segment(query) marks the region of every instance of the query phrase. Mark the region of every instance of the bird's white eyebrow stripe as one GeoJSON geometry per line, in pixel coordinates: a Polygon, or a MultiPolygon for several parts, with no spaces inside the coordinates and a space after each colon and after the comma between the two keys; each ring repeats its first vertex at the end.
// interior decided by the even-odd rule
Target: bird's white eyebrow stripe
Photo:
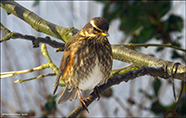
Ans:
{"type": "Polygon", "coordinates": [[[95,25],[93,20],[91,20],[90,23],[91,25],[99,30],[101,30],[95,25]]]}

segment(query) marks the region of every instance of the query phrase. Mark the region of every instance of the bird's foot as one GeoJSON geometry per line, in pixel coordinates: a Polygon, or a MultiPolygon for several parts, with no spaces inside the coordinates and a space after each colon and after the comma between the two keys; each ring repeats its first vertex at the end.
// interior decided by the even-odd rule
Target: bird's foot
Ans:
{"type": "Polygon", "coordinates": [[[100,96],[102,91],[97,85],[94,89],[94,92],[96,96],[98,96],[97,102],[100,98],[100,96]]]}
{"type": "Polygon", "coordinates": [[[84,109],[89,113],[88,108],[85,102],[86,99],[87,99],[89,98],[84,98],[84,99],[81,98],[79,99],[82,107],[84,109]]]}
{"type": "Polygon", "coordinates": [[[83,109],[85,109],[89,114],[88,108],[85,102],[86,99],[90,99],[89,100],[91,99],[87,97],[87,98],[82,99],[79,88],[77,87],[78,94],[81,105],[83,109]]]}

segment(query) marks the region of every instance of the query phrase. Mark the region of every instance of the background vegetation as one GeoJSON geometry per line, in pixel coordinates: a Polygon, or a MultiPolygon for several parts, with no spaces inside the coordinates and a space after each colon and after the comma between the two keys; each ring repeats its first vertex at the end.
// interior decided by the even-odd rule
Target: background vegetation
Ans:
{"type": "MultiPolygon", "coordinates": [[[[176,6],[173,7],[173,1],[167,1],[161,2],[153,1],[149,2],[124,0],[126,1],[110,1],[97,1],[97,3],[91,10],[96,9],[96,5],[101,3],[101,15],[107,19],[111,23],[110,33],[121,32],[120,36],[111,37],[110,42],[113,43],[112,39],[116,40],[120,38],[119,42],[113,42],[117,44],[124,44],[131,43],[132,47],[139,51],[155,57],[169,60],[173,62],[179,62],[184,66],[186,61],[186,56],[184,52],[171,48],[167,49],[167,44],[183,49],[185,48],[185,40],[184,29],[185,17],[178,15],[173,12],[176,6]],[[116,22],[119,30],[114,29],[116,22]],[[143,47],[148,47],[149,52],[143,47]],[[147,43],[151,43],[151,45],[146,45],[147,43]]],[[[172,92],[172,87],[171,80],[162,80],[161,78],[155,79],[152,77],[142,77],[127,83],[123,83],[118,86],[113,86],[102,94],[100,101],[93,102],[94,106],[90,106],[90,113],[82,112],[81,117],[94,116],[157,116],[161,116],[165,115],[167,111],[172,110],[176,107],[176,103],[173,98],[173,94],[166,94],[172,92]],[[169,104],[164,102],[169,98],[169,104]],[[147,83],[146,78],[150,78],[147,83]],[[141,83],[142,86],[138,85],[141,83]],[[113,106],[112,108],[107,108],[113,106]]],[[[66,116],[78,105],[78,101],[66,103],[62,105],[56,105],[56,99],[59,94],[52,96],[52,86],[55,78],[51,71],[35,71],[33,75],[46,75],[47,78],[34,80],[36,82],[29,81],[25,82],[20,85],[16,85],[13,83],[16,79],[14,77],[10,77],[11,85],[6,80],[2,81],[3,85],[2,92],[2,111],[1,115],[4,117],[3,113],[18,113],[22,114],[25,113],[29,116],[40,116],[44,117],[53,116],[66,116]],[[38,85],[40,87],[33,88],[38,85]],[[48,75],[45,73],[51,73],[48,75]],[[33,101],[30,103],[27,101],[33,101]],[[9,101],[5,100],[8,98],[9,101]],[[27,91],[27,93],[23,92],[27,91]]],[[[17,40],[15,40],[10,46],[8,41],[0,44],[3,45],[3,51],[2,56],[7,58],[3,59],[3,60],[7,59],[6,63],[3,62],[6,71],[22,70],[22,68],[17,68],[23,63],[21,62],[27,60],[28,64],[27,65],[23,65],[25,69],[38,66],[45,62],[44,58],[41,56],[40,49],[32,50],[30,44],[24,47],[25,44],[14,45],[17,40]],[[19,51],[21,55],[25,50],[31,50],[36,53],[29,52],[24,58],[19,58],[19,56],[11,56],[17,53],[19,51]],[[27,55],[33,55],[30,59],[26,58],[27,55]],[[36,63],[33,65],[30,63],[32,62],[36,63]]],[[[186,93],[185,88],[177,109],[176,110],[179,116],[186,116],[185,110],[186,108],[186,93]]],[[[60,61],[61,54],[53,54],[53,48],[48,46],[49,55],[55,60],[56,59],[57,66],[60,61]]],[[[179,94],[181,82],[179,81],[175,81],[176,91],[177,95],[179,94]]],[[[33,8],[41,7],[42,2],[37,1],[33,3],[33,8]]],[[[127,65],[115,60],[114,64],[114,68],[119,68],[115,65],[121,65],[120,67],[127,65]]],[[[17,79],[21,79],[30,78],[31,73],[29,76],[20,75],[17,79]]],[[[84,24],[92,18],[90,18],[79,27],[79,31],[83,26],[84,24]]],[[[65,14],[64,9],[60,10],[61,15],[65,14]]],[[[72,26],[78,27],[77,23],[71,23],[72,26]]],[[[89,91],[83,93],[86,97],[90,91],[89,91]]],[[[62,23],[62,26],[70,28],[70,25],[65,26],[62,23]]],[[[37,34],[37,36],[44,36],[41,34],[37,34]]],[[[18,27],[22,27],[21,23],[18,27]]],[[[179,5],[183,4],[181,1],[179,5]]],[[[55,19],[54,17],[50,18],[55,19]]]]}

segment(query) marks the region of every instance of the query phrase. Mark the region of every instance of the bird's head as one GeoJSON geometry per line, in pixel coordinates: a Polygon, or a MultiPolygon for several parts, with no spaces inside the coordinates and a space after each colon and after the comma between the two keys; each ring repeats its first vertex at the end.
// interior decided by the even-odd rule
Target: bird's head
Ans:
{"type": "Polygon", "coordinates": [[[90,22],[86,24],[80,32],[81,35],[84,36],[88,36],[88,37],[92,36],[96,36],[100,35],[105,36],[109,36],[108,31],[109,27],[109,23],[108,22],[105,18],[101,17],[97,17],[93,18],[90,22]]]}

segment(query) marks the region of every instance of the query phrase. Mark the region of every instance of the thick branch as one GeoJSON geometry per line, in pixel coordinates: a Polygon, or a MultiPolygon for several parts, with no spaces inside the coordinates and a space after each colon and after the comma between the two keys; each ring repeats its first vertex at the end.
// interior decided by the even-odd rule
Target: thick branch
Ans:
{"type": "MultiPolygon", "coordinates": [[[[73,28],[64,28],[51,23],[37,16],[37,15],[25,8],[13,1],[1,1],[1,7],[2,7],[8,12],[6,13],[11,13],[17,16],[28,23],[29,24],[35,29],[38,31],[44,32],[44,33],[63,39],[66,43],[71,36],[77,32],[78,32],[78,30],[73,28]]],[[[165,75],[161,77],[167,78],[171,76],[171,70],[174,63],[146,55],[133,50],[127,48],[123,46],[119,46],[116,45],[112,46],[114,58],[115,59],[130,63],[131,63],[139,67],[146,66],[162,66],[164,67],[164,71],[167,71],[167,75],[165,75]]],[[[174,77],[178,79],[186,81],[186,67],[182,65],[179,65],[178,68],[177,73],[174,77]]]]}
{"type": "Polygon", "coordinates": [[[70,28],[64,28],[49,22],[43,19],[27,9],[17,3],[13,1],[9,1],[3,0],[1,1],[0,2],[0,6],[5,9],[8,14],[13,14],[26,22],[30,25],[36,30],[40,32],[42,32],[55,37],[59,39],[61,39],[65,42],[67,42],[69,38],[73,35],[78,32],[78,30],[72,27],[70,28]]]}
{"type": "MultiPolygon", "coordinates": [[[[136,51],[128,48],[122,45],[112,45],[112,48],[114,59],[121,60],[121,61],[131,63],[138,67],[146,66],[151,67],[155,67],[153,66],[159,67],[163,67],[163,71],[166,72],[165,74],[160,76],[160,77],[165,78],[170,78],[171,76],[171,74],[172,68],[174,73],[176,70],[176,68],[173,68],[173,66],[175,63],[168,61],[156,58],[136,51]]],[[[178,65],[176,75],[175,73],[174,78],[176,78],[180,80],[186,81],[186,66],[180,65],[178,65]]]]}
{"type": "MultiPolygon", "coordinates": [[[[176,71],[176,73],[174,73],[174,78],[175,78],[186,81],[186,67],[182,65],[178,65],[175,69],[174,67],[175,63],[163,60],[143,54],[125,47],[123,46],[113,45],[112,47],[114,58],[115,59],[134,64],[135,66],[143,68],[133,71],[132,71],[110,78],[107,84],[100,86],[101,90],[103,91],[113,85],[118,84],[123,81],[127,81],[131,79],[133,79],[139,76],[144,76],[142,75],[149,74],[154,76],[158,76],[164,78],[170,78],[173,73],[171,73],[176,71]],[[149,66],[147,67],[143,67],[141,66],[149,66]],[[153,68],[155,67],[160,67],[158,68],[153,68]]],[[[74,28],[64,28],[51,23],[37,16],[37,15],[25,8],[13,1],[0,1],[0,6],[5,9],[8,14],[13,14],[26,22],[32,26],[35,30],[48,34],[57,38],[61,39],[66,42],[70,39],[71,36],[78,32],[78,30],[74,28]]],[[[69,116],[71,117],[76,116],[83,110],[80,104],[69,116]]],[[[86,100],[85,103],[86,101],[87,106],[93,102],[96,98],[97,96],[93,93],[91,93],[89,97],[90,97],[90,101],[86,100]]],[[[7,29],[6,32],[8,33],[7,29]]]]}
{"type": "MultiPolygon", "coordinates": [[[[140,76],[148,75],[157,76],[165,74],[165,72],[163,72],[163,68],[161,67],[158,68],[154,67],[144,67],[143,65],[143,67],[137,70],[131,71],[128,72],[117,76],[111,77],[106,84],[100,86],[100,88],[102,92],[107,89],[114,85],[119,84],[124,81],[127,82],[130,80],[134,79],[140,76]]],[[[69,117],[77,117],[83,110],[82,106],[81,105],[80,103],[68,116],[69,117]]],[[[86,99],[85,102],[88,107],[98,96],[97,97],[93,91],[88,97],[92,100],[86,99]]]]}

